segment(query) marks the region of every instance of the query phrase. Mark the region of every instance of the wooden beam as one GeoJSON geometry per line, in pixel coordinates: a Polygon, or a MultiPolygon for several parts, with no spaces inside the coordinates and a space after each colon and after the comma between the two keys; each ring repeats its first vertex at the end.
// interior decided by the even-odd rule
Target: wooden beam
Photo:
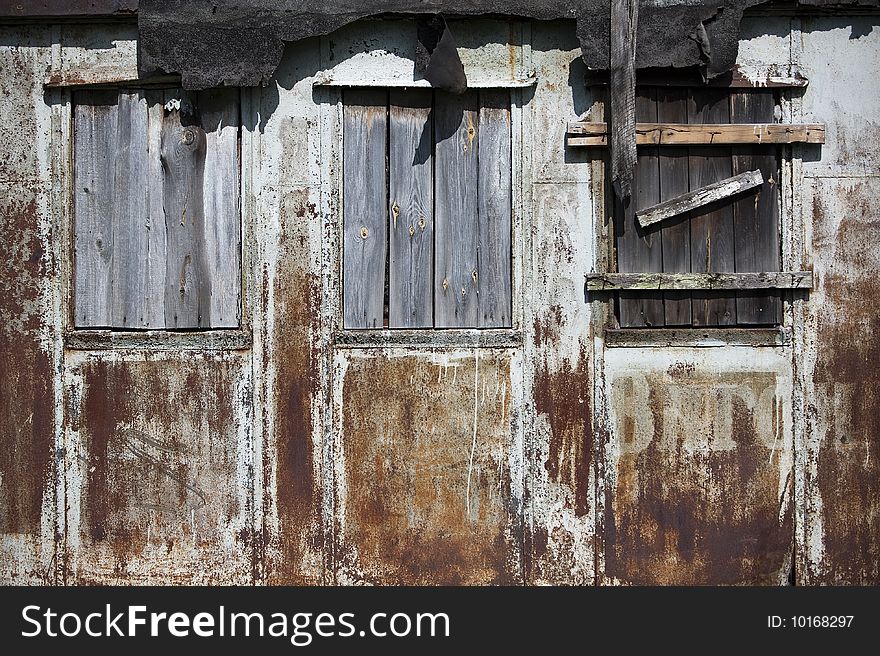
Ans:
{"type": "Polygon", "coordinates": [[[586,291],[643,290],[733,290],[762,289],[809,289],[813,288],[812,271],[799,271],[795,272],[727,273],[621,273],[587,274],[586,291]]]}
{"type": "MultiPolygon", "coordinates": [[[[771,123],[749,124],[704,124],[636,123],[637,145],[711,145],[756,144],[825,143],[825,124],[779,124],[771,123]]],[[[570,136],[567,142],[569,146],[608,146],[607,124],[598,122],[573,122],[568,124],[568,133],[579,136],[570,136]]]]}
{"type": "Polygon", "coordinates": [[[645,227],[722,199],[730,197],[752,188],[759,186],[764,182],[760,171],[756,170],[743,173],[687,193],[639,211],[635,213],[641,226],[645,227]]]}

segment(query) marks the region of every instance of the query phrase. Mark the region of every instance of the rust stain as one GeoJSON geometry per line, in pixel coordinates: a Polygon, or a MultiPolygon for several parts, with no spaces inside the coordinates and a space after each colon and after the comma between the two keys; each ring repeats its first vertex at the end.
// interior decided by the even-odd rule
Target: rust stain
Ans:
{"type": "Polygon", "coordinates": [[[617,486],[606,486],[605,551],[607,577],[625,583],[643,585],[777,584],[788,576],[793,539],[790,471],[780,471],[779,458],[771,458],[765,419],[776,415],[775,373],[710,373],[691,370],[686,366],[673,366],[667,375],[650,374],[640,379],[626,377],[616,380],[613,405],[617,418],[621,454],[617,466],[617,486]],[[786,490],[779,498],[780,477],[786,490]]]}
{"type": "Polygon", "coordinates": [[[317,334],[321,304],[320,279],[311,269],[312,254],[307,248],[310,223],[320,220],[315,205],[309,202],[308,189],[300,189],[284,196],[281,214],[282,227],[280,260],[283,264],[274,281],[264,279],[264,303],[268,303],[268,285],[274,285],[275,312],[276,334],[271,338],[272,352],[264,354],[265,362],[273,361],[276,371],[276,384],[272,391],[276,413],[273,419],[277,452],[267,453],[263,469],[276,471],[276,487],[274,491],[281,530],[277,536],[264,527],[265,540],[277,542],[280,560],[267,562],[268,581],[272,584],[313,584],[321,581],[323,572],[310,570],[303,562],[308,551],[321,552],[323,548],[321,512],[322,493],[313,466],[314,448],[312,434],[313,400],[319,393],[318,373],[319,355],[311,337],[317,334]]]}
{"type": "Polygon", "coordinates": [[[51,486],[54,425],[54,396],[52,390],[52,367],[48,356],[40,347],[38,331],[41,321],[38,306],[40,289],[49,274],[46,254],[39,241],[39,189],[21,185],[0,185],[0,250],[0,386],[4,390],[0,397],[0,473],[2,484],[0,499],[0,532],[39,535],[43,500],[51,486]]]}
{"type": "Polygon", "coordinates": [[[343,385],[343,419],[346,485],[345,520],[338,550],[341,566],[350,578],[371,583],[399,585],[428,585],[509,584],[519,581],[515,528],[509,510],[510,478],[507,466],[510,417],[504,407],[510,384],[509,357],[502,352],[481,352],[478,365],[471,357],[452,360],[447,367],[420,356],[392,358],[351,356],[343,385]]]}
{"type": "Polygon", "coordinates": [[[880,222],[874,208],[878,190],[876,182],[865,181],[856,183],[841,182],[836,190],[838,206],[848,208],[844,214],[827,211],[817,194],[814,204],[815,237],[814,250],[816,259],[833,262],[821,278],[825,300],[818,309],[818,354],[815,375],[818,430],[824,435],[819,450],[815,485],[822,500],[821,521],[824,528],[824,560],[814,578],[817,583],[875,585],[880,584],[880,432],[877,419],[880,408],[880,318],[871,300],[880,296],[880,261],[876,249],[880,234],[880,222]],[[833,222],[841,215],[839,225],[833,222]]]}

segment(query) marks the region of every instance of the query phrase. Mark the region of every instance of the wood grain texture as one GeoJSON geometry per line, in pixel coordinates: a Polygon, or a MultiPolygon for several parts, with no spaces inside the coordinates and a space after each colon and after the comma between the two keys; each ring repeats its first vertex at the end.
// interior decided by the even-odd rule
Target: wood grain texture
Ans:
{"type": "Polygon", "coordinates": [[[432,95],[429,90],[400,91],[390,91],[389,119],[389,218],[390,252],[389,275],[389,328],[420,328],[433,327],[433,265],[434,247],[433,136],[432,95]]]}
{"type": "MultiPolygon", "coordinates": [[[[637,146],[720,145],[746,144],[761,145],[803,143],[825,144],[825,124],[787,124],[759,123],[736,125],[715,123],[695,125],[691,124],[666,122],[639,122],[635,125],[637,146]]],[[[606,123],[596,122],[574,122],[568,124],[568,133],[579,136],[568,137],[568,146],[608,146],[608,127],[606,123]]]]}
{"type": "Polygon", "coordinates": [[[387,193],[386,142],[388,125],[387,110],[387,92],[383,90],[353,90],[345,92],[343,165],[344,191],[344,268],[344,327],[352,329],[382,328],[384,324],[385,265],[388,239],[386,213],[388,208],[387,193]]]}
{"type": "Polygon", "coordinates": [[[640,225],[646,227],[702,207],[706,205],[726,199],[761,185],[764,181],[759,170],[749,170],[720,181],[692,191],[679,195],[637,212],[637,218],[640,225]]]}
{"type": "Polygon", "coordinates": [[[241,302],[241,252],[240,167],[238,137],[240,129],[239,110],[239,89],[222,87],[199,93],[198,101],[201,123],[206,135],[206,148],[204,190],[205,241],[204,246],[206,265],[211,282],[211,292],[209,321],[212,328],[230,328],[239,326],[241,302]]]}
{"type": "Polygon", "coordinates": [[[117,131],[115,162],[115,201],[112,219],[113,241],[116,256],[112,259],[111,272],[112,284],[111,325],[115,327],[138,329],[147,327],[152,309],[146,304],[150,295],[149,258],[149,196],[148,109],[144,92],[121,90],[118,96],[117,131]]]}
{"type": "MultiPolygon", "coordinates": [[[[659,230],[643,230],[636,220],[636,211],[658,203],[660,191],[659,153],[657,148],[648,148],[640,150],[633,180],[631,202],[624,206],[618,238],[618,271],[623,272],[645,272],[662,271],[662,247],[659,230]]],[[[621,327],[664,326],[663,294],[633,294],[621,293],[619,302],[621,327]]],[[[641,120],[656,120],[657,114],[656,89],[638,89],[636,96],[636,117],[641,120]]]]}
{"type": "Polygon", "coordinates": [[[479,213],[478,256],[479,328],[501,328],[511,326],[511,220],[512,214],[510,93],[506,91],[481,90],[479,96],[480,103],[478,151],[479,169],[478,209],[479,213]]]}
{"type": "MultiPolygon", "coordinates": [[[[726,272],[735,270],[734,255],[734,235],[731,204],[723,202],[692,211],[690,221],[691,245],[691,271],[696,272],[726,272]]],[[[689,152],[689,189],[698,189],[731,176],[730,147],[703,146],[691,148],[689,152]]],[[[695,292],[692,296],[692,324],[696,326],[717,326],[736,324],[736,305],[734,296],[709,292],[695,292]]],[[[690,123],[720,123],[729,121],[730,115],[727,91],[715,89],[692,89],[688,96],[688,119],[690,123]]]]}
{"type": "Polygon", "coordinates": [[[435,141],[436,145],[435,214],[436,218],[434,296],[434,318],[436,327],[477,327],[479,323],[478,276],[478,155],[479,147],[477,97],[476,91],[469,91],[459,96],[437,91],[435,95],[435,141]]]}
{"type": "Polygon", "coordinates": [[[587,274],[586,279],[586,287],[588,291],[640,290],[739,290],[762,289],[811,289],[813,285],[813,276],[811,270],[791,272],[718,273],[621,273],[587,274]]]}
{"type": "MultiPolygon", "coordinates": [[[[661,236],[663,259],[663,271],[677,273],[690,271],[690,216],[686,214],[665,223],[661,229],[661,236]]],[[[688,191],[688,148],[678,147],[659,149],[660,191],[660,200],[664,201],[688,191]]],[[[658,122],[685,122],[687,118],[687,89],[658,88],[658,122]]],[[[675,291],[663,293],[665,326],[691,325],[692,320],[691,305],[691,296],[688,292],[675,291]]]]}
{"type": "Polygon", "coordinates": [[[112,92],[82,91],[74,96],[75,135],[74,140],[74,233],[75,239],[74,326],[79,327],[109,327],[111,323],[111,268],[113,252],[112,218],[114,213],[115,191],[115,159],[117,128],[116,93],[112,92]]]}
{"type": "MultiPolygon", "coordinates": [[[[734,202],[735,260],[735,271],[775,271],[780,267],[778,182],[780,178],[777,153],[751,147],[734,147],[732,151],[732,170],[734,174],[744,170],[759,169],[763,178],[763,183],[754,195],[747,196],[734,202]]],[[[781,323],[782,299],[778,294],[768,293],[742,292],[737,294],[737,322],[742,325],[762,325],[781,323]]],[[[773,93],[769,91],[733,91],[730,97],[731,121],[739,124],[773,119],[775,103],[773,93]]]]}
{"type": "Polygon", "coordinates": [[[207,141],[205,132],[198,123],[197,104],[189,92],[177,90],[165,93],[166,103],[179,102],[180,109],[165,110],[161,138],[161,158],[164,172],[163,191],[166,237],[165,325],[171,329],[209,328],[210,314],[211,280],[205,257],[204,177],[207,141]]]}
{"type": "Polygon", "coordinates": [[[145,93],[148,107],[148,130],[147,137],[148,159],[147,167],[149,211],[147,225],[147,251],[142,256],[141,263],[146,269],[144,274],[146,298],[145,317],[143,328],[149,329],[165,328],[166,238],[164,204],[164,171],[161,157],[162,133],[164,118],[164,92],[160,90],[149,90],[145,93]]]}
{"type": "Polygon", "coordinates": [[[612,179],[617,197],[622,200],[629,197],[637,163],[635,136],[635,122],[639,120],[637,104],[635,60],[637,47],[636,42],[639,0],[610,0],[610,75],[611,145],[611,161],[612,179]]]}

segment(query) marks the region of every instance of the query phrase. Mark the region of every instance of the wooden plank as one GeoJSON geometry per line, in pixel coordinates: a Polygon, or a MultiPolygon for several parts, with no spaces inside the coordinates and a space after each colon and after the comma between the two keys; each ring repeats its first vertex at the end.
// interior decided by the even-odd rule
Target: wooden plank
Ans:
{"type": "Polygon", "coordinates": [[[609,91],[611,116],[611,165],[612,179],[616,195],[621,201],[631,196],[631,186],[635,175],[634,170],[638,163],[635,140],[635,123],[638,117],[635,63],[639,0],[610,0],[610,87],[609,91]]]}
{"type": "MultiPolygon", "coordinates": [[[[639,122],[636,126],[636,144],[641,146],[692,145],[723,145],[746,144],[764,145],[773,144],[809,143],[825,144],[825,124],[791,124],[757,123],[747,124],[707,123],[698,125],[677,123],[639,122]]],[[[568,133],[583,136],[569,137],[567,142],[569,146],[608,146],[607,124],[599,122],[573,122],[568,124],[568,133]]]]}
{"type": "MultiPolygon", "coordinates": [[[[732,169],[734,173],[757,168],[763,176],[763,183],[755,194],[734,202],[735,258],[736,271],[778,271],[780,264],[778,186],[779,174],[777,153],[758,151],[753,147],[740,147],[732,149],[732,169]]],[[[780,323],[782,306],[779,294],[746,292],[737,293],[737,320],[739,324],[758,325],[780,323]]],[[[733,92],[730,97],[731,109],[731,121],[736,122],[750,122],[773,119],[775,104],[773,93],[766,91],[748,91],[744,92],[733,92]]]]}
{"type": "Polygon", "coordinates": [[[115,160],[115,198],[112,230],[115,255],[111,265],[112,290],[111,295],[111,325],[117,328],[140,329],[147,327],[152,309],[147,304],[150,282],[147,278],[149,242],[148,125],[148,107],[143,91],[121,90],[118,95],[117,114],[117,134],[115,160]]]}
{"type": "Polygon", "coordinates": [[[239,132],[239,89],[222,87],[199,93],[198,101],[201,123],[206,135],[205,175],[204,180],[205,253],[206,265],[211,282],[211,291],[209,325],[213,328],[235,328],[240,324],[241,292],[241,250],[239,132]]]}
{"type": "Polygon", "coordinates": [[[587,291],[645,290],[738,290],[761,289],[811,289],[813,285],[812,271],[794,271],[796,272],[704,273],[621,273],[587,274],[586,279],[587,291]]]}
{"type": "Polygon", "coordinates": [[[436,217],[434,299],[435,327],[478,327],[479,321],[477,259],[478,229],[478,127],[477,96],[475,91],[469,91],[460,96],[438,91],[435,95],[435,213],[436,217]]]}
{"type": "Polygon", "coordinates": [[[117,127],[116,92],[84,91],[74,95],[74,224],[75,242],[74,325],[78,327],[109,327],[111,323],[111,266],[113,250],[112,220],[115,200],[115,160],[117,127]]]}
{"type": "MultiPolygon", "coordinates": [[[[691,272],[723,272],[735,270],[732,207],[729,203],[721,202],[692,211],[690,221],[691,245],[691,272]]],[[[730,149],[707,146],[691,148],[689,152],[689,189],[700,188],[731,176],[730,149]]],[[[736,323],[736,304],[733,296],[707,292],[695,292],[692,296],[692,325],[702,326],[731,325],[736,323]]],[[[689,92],[688,105],[688,119],[690,123],[719,123],[729,121],[730,114],[727,91],[715,89],[694,89],[689,92]]]]}
{"type": "MultiPolygon", "coordinates": [[[[659,153],[655,147],[639,151],[637,165],[634,172],[631,201],[623,207],[622,220],[618,225],[617,248],[618,270],[622,272],[662,271],[662,249],[659,231],[645,231],[638,224],[635,217],[637,211],[655,204],[660,200],[659,153]]],[[[664,326],[663,294],[633,294],[621,293],[619,303],[620,326],[624,327],[647,326],[664,326]]],[[[657,120],[656,88],[639,88],[636,94],[636,117],[641,120],[657,120]]]]}
{"type": "Polygon", "coordinates": [[[479,95],[480,102],[478,151],[479,169],[478,209],[479,215],[478,254],[479,328],[501,328],[511,326],[511,225],[512,211],[510,93],[502,90],[483,90],[479,95]]]}
{"type": "Polygon", "coordinates": [[[382,328],[384,324],[385,265],[388,240],[386,214],[387,209],[386,148],[387,124],[387,91],[371,89],[359,89],[345,92],[343,165],[344,193],[344,327],[353,329],[382,328]]]}
{"type": "MultiPolygon", "coordinates": [[[[661,238],[663,258],[663,272],[690,272],[690,222],[689,215],[683,215],[672,221],[666,222],[661,229],[661,238]]],[[[688,149],[683,147],[670,147],[659,150],[660,188],[660,201],[666,200],[688,191],[688,149]]],[[[687,91],[682,89],[658,88],[658,121],[682,122],[687,120],[687,91]]],[[[692,321],[690,292],[673,291],[663,293],[665,326],[690,325],[692,321]]]]}
{"type": "Polygon", "coordinates": [[[736,195],[759,186],[764,182],[763,178],[759,169],[740,173],[729,178],[680,195],[637,212],[638,221],[642,227],[646,227],[704,206],[736,195]]]}
{"type": "Polygon", "coordinates": [[[144,319],[144,329],[160,329],[165,327],[166,251],[166,227],[164,209],[164,173],[161,153],[165,98],[163,90],[147,90],[145,94],[148,108],[147,148],[148,152],[147,170],[149,206],[147,228],[147,252],[142,263],[145,268],[144,272],[146,305],[144,319]]]}
{"type": "Polygon", "coordinates": [[[650,330],[630,329],[610,329],[605,331],[604,338],[605,346],[623,348],[666,347],[698,347],[741,346],[785,346],[791,342],[790,332],[780,328],[696,328],[673,329],[666,328],[650,330]]]}
{"type": "Polygon", "coordinates": [[[433,123],[431,115],[432,95],[428,90],[394,91],[390,92],[389,125],[389,167],[390,205],[389,328],[418,328],[433,327],[433,247],[434,227],[433,204],[433,123]]]}
{"type": "Polygon", "coordinates": [[[210,319],[211,280],[205,261],[204,244],[204,174],[206,150],[206,134],[197,121],[197,109],[192,95],[181,90],[165,92],[166,103],[161,136],[161,156],[164,174],[163,191],[167,246],[165,288],[165,324],[168,329],[184,329],[208,327],[210,319]]]}

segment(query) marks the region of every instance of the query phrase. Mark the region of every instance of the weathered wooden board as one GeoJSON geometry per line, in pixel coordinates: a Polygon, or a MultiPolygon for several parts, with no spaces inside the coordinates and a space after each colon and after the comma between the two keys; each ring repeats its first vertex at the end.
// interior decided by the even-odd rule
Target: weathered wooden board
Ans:
{"type": "Polygon", "coordinates": [[[435,125],[436,161],[435,200],[436,229],[435,250],[434,307],[435,327],[479,327],[478,276],[478,157],[479,147],[477,99],[476,92],[470,91],[460,96],[439,92],[435,94],[435,125]]]}
{"type": "Polygon", "coordinates": [[[75,243],[76,257],[74,314],[75,325],[83,327],[107,327],[111,325],[111,265],[113,253],[112,218],[114,214],[117,118],[116,92],[84,91],[76,94],[74,110],[75,123],[74,154],[75,166],[74,181],[75,243]]]}
{"type": "Polygon", "coordinates": [[[190,94],[177,90],[122,90],[109,92],[81,92],[75,97],[75,229],[76,239],[75,326],[141,330],[163,328],[178,329],[239,326],[241,293],[238,122],[238,93],[230,90],[190,94]]]}
{"type": "MultiPolygon", "coordinates": [[[[666,222],[661,229],[663,272],[690,272],[690,215],[682,215],[675,220],[666,222]]],[[[661,148],[659,154],[660,188],[660,200],[664,201],[688,191],[688,152],[685,147],[661,148]]],[[[658,121],[683,122],[687,120],[687,93],[686,89],[658,88],[658,121]]],[[[663,293],[665,326],[691,325],[692,319],[690,293],[675,291],[663,293]]]]}
{"type": "Polygon", "coordinates": [[[479,173],[478,205],[479,219],[478,252],[479,328],[499,328],[511,326],[511,222],[512,214],[510,95],[508,91],[482,90],[480,94],[479,136],[478,145],[479,173]]]}
{"type": "Polygon", "coordinates": [[[209,326],[211,282],[204,255],[204,185],[207,142],[205,133],[197,121],[196,102],[189,92],[175,90],[166,92],[166,111],[163,119],[161,143],[161,156],[165,175],[163,189],[167,249],[166,256],[165,321],[168,328],[201,328],[209,326]],[[179,104],[179,109],[167,109],[179,104]]]}
{"type": "MultiPolygon", "coordinates": [[[[700,124],[653,122],[640,122],[636,124],[636,137],[637,145],[688,145],[777,144],[806,143],[825,144],[825,124],[781,124],[769,123],[747,124],[712,123],[708,122],[700,124]]],[[[608,132],[606,123],[596,122],[574,122],[568,124],[568,134],[580,135],[567,138],[568,146],[608,146],[608,132]]]]}
{"type": "MultiPolygon", "coordinates": [[[[769,271],[778,270],[780,261],[779,236],[778,182],[779,178],[777,154],[773,152],[756,151],[755,147],[738,147],[732,149],[732,172],[736,173],[757,168],[763,179],[756,195],[749,195],[736,201],[733,206],[735,238],[735,267],[737,271],[769,271]]],[[[742,292],[737,294],[737,322],[742,325],[776,324],[781,322],[781,298],[777,295],[765,293],[742,292]]],[[[775,104],[772,92],[764,91],[742,91],[730,93],[731,121],[736,122],[749,122],[759,120],[772,120],[775,104]]]]}
{"type": "Polygon", "coordinates": [[[587,274],[587,291],[638,290],[685,290],[792,289],[811,289],[813,285],[812,271],[791,271],[786,272],[716,273],[606,273],[587,274]]]}
{"type": "Polygon", "coordinates": [[[433,143],[432,96],[430,90],[416,90],[404,91],[392,90],[390,97],[389,122],[389,167],[390,203],[389,328],[424,328],[433,326],[433,258],[434,254],[433,177],[433,143]]]}
{"type": "MultiPolygon", "coordinates": [[[[656,147],[640,150],[633,177],[632,197],[621,213],[617,240],[618,248],[618,271],[623,272],[647,272],[662,271],[661,237],[657,230],[645,231],[636,222],[636,211],[655,204],[659,201],[660,188],[659,153],[656,147]]],[[[620,326],[625,327],[650,326],[664,326],[663,294],[634,294],[620,293],[620,326]]],[[[657,112],[656,89],[638,89],[636,96],[636,118],[642,120],[656,120],[657,112]]]]}
{"type": "Polygon", "coordinates": [[[344,174],[344,328],[381,328],[384,324],[384,301],[386,252],[388,242],[386,212],[388,207],[386,169],[387,92],[383,90],[352,90],[345,93],[343,166],[344,174]]]}
{"type": "Polygon", "coordinates": [[[210,326],[214,328],[230,328],[239,326],[241,303],[241,254],[240,167],[238,137],[240,129],[239,89],[223,87],[201,92],[198,99],[201,124],[206,134],[207,144],[204,187],[204,214],[205,222],[204,249],[206,265],[211,278],[210,326]]]}
{"type": "Polygon", "coordinates": [[[732,177],[674,197],[643,210],[639,210],[636,215],[642,227],[646,227],[704,206],[733,196],[761,185],[764,180],[759,170],[753,170],[737,174],[732,177]]]}
{"type": "MultiPolygon", "coordinates": [[[[695,272],[722,272],[735,270],[734,255],[734,239],[731,204],[722,203],[692,211],[690,221],[691,243],[691,270],[695,272]]],[[[695,189],[714,183],[731,176],[730,147],[691,147],[689,154],[689,187],[695,189]]],[[[692,324],[700,326],[731,325],[736,323],[736,306],[734,296],[697,292],[692,295],[692,324]]],[[[715,89],[693,89],[688,95],[688,119],[690,123],[716,123],[729,121],[730,114],[727,91],[715,89]]]]}

